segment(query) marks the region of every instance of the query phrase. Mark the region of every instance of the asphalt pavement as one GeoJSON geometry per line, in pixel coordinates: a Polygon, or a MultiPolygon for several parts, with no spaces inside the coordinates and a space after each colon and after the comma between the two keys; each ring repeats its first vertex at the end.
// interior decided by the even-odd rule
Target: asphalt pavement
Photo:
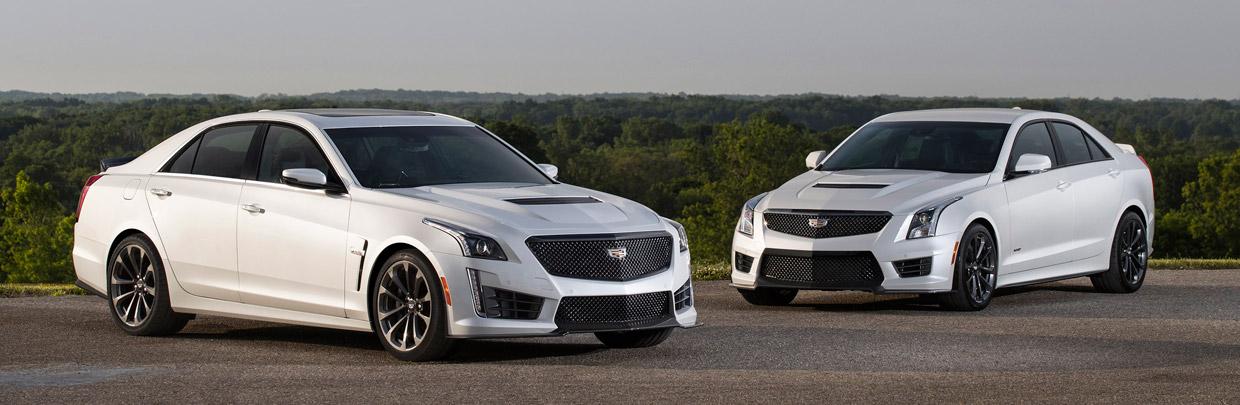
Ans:
{"type": "Polygon", "coordinates": [[[389,357],[372,334],[202,316],[173,337],[145,338],[126,335],[111,322],[103,299],[91,296],[0,299],[0,403],[93,402],[217,403],[222,402],[476,402],[497,400],[516,402],[997,402],[1240,402],[1240,270],[1152,271],[1140,292],[1120,295],[1094,292],[1085,278],[1000,291],[988,309],[973,313],[947,312],[913,295],[878,296],[857,292],[803,292],[790,307],[752,307],[723,281],[695,282],[701,327],[676,331],[665,344],[647,349],[607,349],[588,334],[557,338],[471,340],[455,358],[428,364],[403,363],[389,357]]]}

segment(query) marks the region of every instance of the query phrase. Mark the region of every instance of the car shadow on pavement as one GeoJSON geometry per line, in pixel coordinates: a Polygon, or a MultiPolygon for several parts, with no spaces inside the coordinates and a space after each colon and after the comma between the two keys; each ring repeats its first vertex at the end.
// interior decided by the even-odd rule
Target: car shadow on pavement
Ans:
{"type": "MultiPolygon", "coordinates": [[[[231,329],[219,329],[212,324],[207,331],[189,331],[176,334],[177,338],[201,340],[222,340],[276,342],[328,346],[384,352],[383,348],[372,333],[299,326],[277,326],[231,329]]],[[[466,363],[525,360],[582,355],[606,349],[602,344],[565,343],[561,340],[542,342],[498,339],[496,340],[463,340],[459,352],[443,360],[450,363],[466,363]]]]}
{"type": "Polygon", "coordinates": [[[941,311],[933,297],[911,296],[903,296],[903,298],[895,298],[872,295],[870,300],[859,299],[839,300],[833,300],[829,303],[794,303],[788,306],[810,308],[818,311],[835,312],[861,312],[884,311],[941,311]]]}
{"type": "MultiPolygon", "coordinates": [[[[806,302],[789,304],[789,307],[798,307],[830,312],[860,312],[895,311],[945,312],[937,302],[936,298],[930,295],[898,295],[888,296],[860,294],[828,299],[833,302],[823,303],[806,302]]],[[[992,299],[1001,299],[1007,296],[1017,296],[1030,293],[1051,291],[1057,292],[1093,294],[1102,294],[1089,285],[1077,285],[1047,284],[1005,288],[998,289],[992,299]]],[[[1076,298],[1063,297],[1068,300],[1076,298]]]]}
{"type": "Polygon", "coordinates": [[[462,346],[457,353],[444,361],[454,363],[474,363],[504,361],[513,361],[584,355],[607,349],[601,344],[566,343],[561,341],[533,342],[499,339],[495,340],[467,340],[462,342],[462,346]]]}
{"type": "Polygon", "coordinates": [[[376,337],[371,333],[298,326],[273,326],[267,327],[222,330],[217,332],[182,332],[174,335],[179,338],[211,340],[228,340],[280,342],[332,346],[357,349],[364,349],[383,350],[376,337]]]}
{"type": "Polygon", "coordinates": [[[995,297],[1000,297],[1004,296],[1021,294],[1039,291],[1051,291],[1081,293],[1106,294],[1097,290],[1091,285],[1065,285],[1048,284],[1046,285],[1035,285],[1006,288],[1001,288],[996,291],[995,297]]]}

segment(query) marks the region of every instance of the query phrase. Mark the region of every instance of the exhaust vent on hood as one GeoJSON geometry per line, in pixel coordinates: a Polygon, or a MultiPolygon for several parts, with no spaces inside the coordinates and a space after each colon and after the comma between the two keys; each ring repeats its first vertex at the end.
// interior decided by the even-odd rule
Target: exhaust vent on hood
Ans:
{"type": "Polygon", "coordinates": [[[550,205],[573,204],[598,203],[602,202],[594,197],[582,196],[577,197],[571,196],[566,197],[543,197],[521,198],[507,199],[505,201],[519,205],[550,205]]]}
{"type": "Polygon", "coordinates": [[[889,186],[888,184],[871,184],[849,183],[818,183],[812,187],[819,188],[846,189],[880,189],[889,186]]]}

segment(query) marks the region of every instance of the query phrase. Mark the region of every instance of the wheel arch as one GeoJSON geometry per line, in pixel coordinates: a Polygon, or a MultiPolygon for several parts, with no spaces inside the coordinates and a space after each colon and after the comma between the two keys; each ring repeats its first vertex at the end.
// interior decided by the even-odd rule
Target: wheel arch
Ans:
{"type": "MultiPolygon", "coordinates": [[[[442,277],[442,273],[436,264],[426,252],[424,247],[419,247],[415,241],[398,239],[394,241],[389,241],[373,258],[370,266],[367,267],[368,273],[365,277],[366,281],[365,286],[365,291],[367,314],[368,321],[373,310],[374,300],[374,285],[377,281],[379,276],[382,272],[382,265],[392,256],[398,252],[408,250],[419,256],[428,263],[436,273],[442,277]]],[[[447,309],[451,312],[451,307],[447,309]]]]}
{"type": "MultiPolygon", "coordinates": [[[[113,254],[122,240],[134,235],[141,235],[151,242],[153,248],[159,249],[149,235],[142,231],[134,228],[128,228],[117,234],[117,235],[110,244],[107,253],[106,260],[110,261],[113,254]]],[[[160,253],[160,259],[164,257],[161,251],[156,253],[160,253]]],[[[105,274],[106,274],[108,263],[105,263],[105,274]]]]}

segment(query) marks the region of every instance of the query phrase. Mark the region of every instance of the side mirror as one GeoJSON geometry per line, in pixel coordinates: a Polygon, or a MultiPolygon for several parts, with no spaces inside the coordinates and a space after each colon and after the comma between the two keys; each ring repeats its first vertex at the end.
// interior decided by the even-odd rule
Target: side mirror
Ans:
{"type": "Polygon", "coordinates": [[[558,167],[551,164],[541,163],[537,165],[537,166],[550,177],[558,180],[558,167]]]}
{"type": "Polygon", "coordinates": [[[1044,172],[1048,170],[1052,167],[1052,161],[1048,156],[1040,154],[1022,154],[1018,159],[1014,168],[1014,172],[1020,174],[1034,174],[1044,172]]]}
{"type": "Polygon", "coordinates": [[[291,186],[310,189],[323,189],[327,191],[341,193],[345,191],[341,186],[333,184],[328,184],[326,175],[321,171],[317,169],[308,168],[284,169],[281,174],[284,182],[291,186]]]}
{"type": "Polygon", "coordinates": [[[827,155],[826,151],[818,150],[809,153],[805,161],[807,168],[813,169],[817,167],[826,156],[827,155]]]}

